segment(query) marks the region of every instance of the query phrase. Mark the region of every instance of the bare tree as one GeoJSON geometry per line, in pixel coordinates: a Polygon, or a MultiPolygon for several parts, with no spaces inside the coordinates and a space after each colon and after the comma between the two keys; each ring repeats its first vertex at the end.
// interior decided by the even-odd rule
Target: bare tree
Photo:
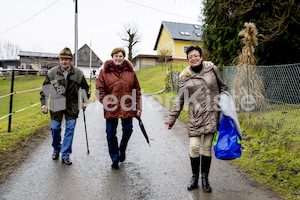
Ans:
{"type": "Polygon", "coordinates": [[[172,58],[172,51],[168,49],[161,49],[161,51],[160,49],[158,53],[159,55],[158,59],[162,64],[162,71],[165,65],[166,66],[168,61],[172,58]]]}
{"type": "Polygon", "coordinates": [[[120,38],[124,41],[126,42],[126,46],[128,49],[128,60],[132,62],[133,62],[133,54],[135,45],[139,43],[141,40],[141,35],[139,32],[138,27],[136,24],[132,23],[127,23],[129,24],[125,24],[124,27],[123,32],[119,34],[120,38]]]}
{"type": "Polygon", "coordinates": [[[0,59],[17,59],[19,50],[20,50],[20,47],[19,46],[15,44],[10,42],[11,41],[0,41],[0,59]]]}
{"type": "Polygon", "coordinates": [[[172,58],[172,51],[168,49],[163,49],[159,50],[159,61],[164,63],[165,65],[169,59],[172,58]]]}

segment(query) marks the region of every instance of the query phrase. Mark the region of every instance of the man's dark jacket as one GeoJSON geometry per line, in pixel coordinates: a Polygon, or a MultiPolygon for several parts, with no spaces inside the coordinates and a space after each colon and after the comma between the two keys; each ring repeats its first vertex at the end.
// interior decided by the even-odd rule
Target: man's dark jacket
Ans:
{"type": "MultiPolygon", "coordinates": [[[[57,66],[48,71],[47,75],[43,84],[43,88],[40,94],[41,106],[50,104],[48,106],[51,115],[51,119],[61,121],[63,117],[63,114],[65,114],[65,117],[71,119],[75,119],[78,117],[79,109],[79,102],[82,100],[78,98],[78,93],[80,92],[80,88],[85,90],[86,97],[82,99],[86,101],[89,97],[89,86],[85,80],[83,72],[79,69],[71,66],[66,81],[62,71],[61,66],[57,66]]],[[[81,92],[81,94],[85,92],[81,92]]]]}

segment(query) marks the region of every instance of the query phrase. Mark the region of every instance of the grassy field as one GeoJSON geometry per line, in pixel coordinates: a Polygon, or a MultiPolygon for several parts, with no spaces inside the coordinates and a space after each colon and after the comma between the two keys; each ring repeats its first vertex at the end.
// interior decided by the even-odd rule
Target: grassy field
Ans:
{"type": "MultiPolygon", "coordinates": [[[[7,132],[8,130],[8,117],[0,120],[0,154],[6,151],[10,151],[15,148],[17,148],[18,143],[45,126],[49,125],[49,116],[43,115],[40,111],[40,105],[37,105],[20,112],[13,114],[12,117],[11,132],[7,132]]],[[[39,94],[40,90],[35,90],[35,91],[17,94],[13,94],[13,110],[14,112],[37,103],[39,103],[39,94]]],[[[25,76],[23,77],[15,77],[14,87],[14,91],[21,91],[33,89],[41,87],[44,77],[40,76],[25,76]]],[[[5,78],[1,77],[0,82],[0,96],[2,96],[10,93],[11,82],[11,78],[5,78]]],[[[0,99],[0,117],[6,116],[9,112],[9,107],[10,97],[5,97],[0,99]]]]}
{"type": "MultiPolygon", "coordinates": [[[[238,113],[239,119],[243,133],[243,141],[242,139],[243,152],[242,157],[231,162],[239,166],[252,176],[255,180],[261,183],[267,188],[280,194],[286,199],[300,199],[300,138],[299,109],[288,113],[290,117],[286,118],[285,114],[280,111],[275,111],[263,113],[251,113],[251,121],[247,120],[248,113],[238,113]],[[290,130],[291,124],[294,126],[292,131],[290,130]]],[[[175,71],[182,71],[183,65],[187,66],[187,63],[180,63],[176,65],[167,66],[162,69],[162,66],[157,66],[141,69],[136,72],[141,86],[145,93],[153,94],[164,89],[166,85],[165,81],[166,77],[166,67],[175,71]]],[[[159,94],[154,96],[161,104],[170,109],[174,103],[167,99],[174,99],[173,92],[159,94]]],[[[183,110],[179,117],[183,122],[187,123],[188,119],[187,112],[183,110]]]]}
{"type": "Polygon", "coordinates": [[[247,119],[247,114],[243,113],[239,114],[239,119],[243,129],[243,138],[242,142],[243,148],[243,154],[241,159],[237,159],[232,162],[242,167],[246,172],[251,173],[254,178],[267,187],[282,195],[287,199],[300,199],[300,189],[300,136],[299,132],[291,131],[287,123],[292,123],[296,126],[299,131],[299,124],[293,123],[295,118],[299,118],[299,114],[295,111],[290,114],[294,116],[282,126],[278,126],[282,120],[282,116],[275,112],[269,112],[262,114],[252,114],[250,123],[247,119]]]}
{"type": "Polygon", "coordinates": [[[188,64],[184,62],[178,62],[178,63],[171,65],[173,66],[169,65],[167,67],[163,67],[159,65],[152,67],[145,68],[141,70],[136,71],[140,85],[142,89],[145,93],[153,94],[164,89],[165,89],[166,85],[165,81],[167,69],[168,67],[168,71],[182,71],[188,64]]]}

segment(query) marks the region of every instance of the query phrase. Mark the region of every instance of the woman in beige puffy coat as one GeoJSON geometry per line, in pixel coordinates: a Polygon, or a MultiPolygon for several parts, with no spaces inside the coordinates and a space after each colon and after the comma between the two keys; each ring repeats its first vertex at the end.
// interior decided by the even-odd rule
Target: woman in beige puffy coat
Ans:
{"type": "Polygon", "coordinates": [[[219,70],[211,61],[202,61],[202,51],[200,47],[196,46],[190,46],[186,52],[188,61],[191,64],[180,73],[180,87],[172,109],[165,124],[167,129],[171,129],[179,115],[183,107],[185,101],[188,100],[189,105],[188,108],[188,131],[190,139],[190,156],[192,171],[193,174],[190,183],[187,188],[188,190],[192,190],[198,187],[198,183],[200,167],[200,158],[201,156],[201,171],[202,187],[206,192],[211,192],[211,188],[208,181],[208,177],[211,161],[212,152],[211,152],[214,135],[217,132],[219,119],[219,112],[220,110],[218,106],[219,94],[224,91],[227,91],[227,87],[223,81],[219,70]],[[200,157],[201,136],[203,137],[203,153],[200,157]]]}

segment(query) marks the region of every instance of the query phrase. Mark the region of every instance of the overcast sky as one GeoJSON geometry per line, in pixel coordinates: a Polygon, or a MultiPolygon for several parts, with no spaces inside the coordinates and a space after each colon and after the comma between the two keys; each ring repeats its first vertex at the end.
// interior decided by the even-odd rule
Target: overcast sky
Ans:
{"type": "MultiPolygon", "coordinates": [[[[92,40],[92,49],[99,57],[103,61],[111,58],[110,54],[113,48],[118,47],[125,47],[118,34],[122,32],[124,24],[129,23],[133,23],[137,25],[142,36],[142,40],[137,47],[137,54],[157,54],[153,50],[160,26],[162,21],[169,21],[195,24],[199,24],[198,17],[200,13],[201,0],[105,0],[78,0],[78,49],[86,43],[89,46],[92,40]]],[[[8,41],[18,45],[24,51],[35,51],[53,53],[58,53],[66,46],[74,51],[74,29],[75,20],[74,11],[75,3],[71,0],[0,0],[1,9],[0,16],[1,20],[0,29],[0,41],[8,41]]]]}

